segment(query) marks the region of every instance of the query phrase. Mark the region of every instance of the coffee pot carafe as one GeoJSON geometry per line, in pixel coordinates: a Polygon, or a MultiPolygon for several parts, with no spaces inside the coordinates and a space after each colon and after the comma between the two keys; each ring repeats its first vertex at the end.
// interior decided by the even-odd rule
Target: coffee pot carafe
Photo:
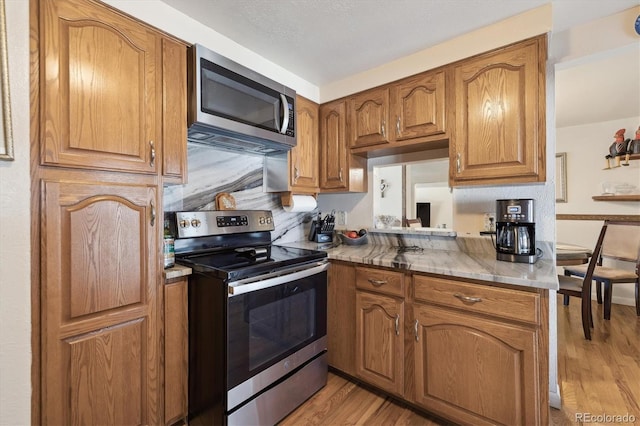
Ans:
{"type": "Polygon", "coordinates": [[[496,225],[496,245],[497,259],[506,261],[526,263],[534,263],[537,259],[535,244],[535,227],[533,209],[533,200],[529,199],[513,199],[509,200],[497,200],[496,205],[497,222],[496,225]]]}

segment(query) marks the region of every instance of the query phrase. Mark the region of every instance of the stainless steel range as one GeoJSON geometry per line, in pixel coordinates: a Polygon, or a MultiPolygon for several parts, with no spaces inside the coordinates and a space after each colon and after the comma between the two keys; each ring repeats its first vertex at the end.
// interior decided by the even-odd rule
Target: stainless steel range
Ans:
{"type": "Polygon", "coordinates": [[[327,376],[326,343],[327,261],[325,252],[271,245],[271,232],[274,228],[271,211],[235,211],[168,212],[171,230],[175,238],[176,262],[192,267],[193,273],[189,279],[189,419],[196,424],[260,425],[275,424],[326,384],[327,376]]]}

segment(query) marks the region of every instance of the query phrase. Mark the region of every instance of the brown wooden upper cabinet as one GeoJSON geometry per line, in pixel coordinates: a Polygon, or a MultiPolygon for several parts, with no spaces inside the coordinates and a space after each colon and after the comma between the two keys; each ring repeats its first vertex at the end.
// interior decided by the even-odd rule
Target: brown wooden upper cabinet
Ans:
{"type": "Polygon", "coordinates": [[[297,123],[297,145],[289,152],[289,168],[290,176],[289,183],[292,190],[298,192],[309,192],[313,193],[318,192],[319,186],[319,105],[298,95],[296,99],[297,123]]]}
{"type": "Polygon", "coordinates": [[[349,150],[347,138],[347,126],[346,99],[341,99],[321,105],[320,110],[320,187],[323,192],[367,192],[367,166],[365,158],[352,156],[349,150]]]}
{"type": "Polygon", "coordinates": [[[97,2],[44,1],[42,3],[40,18],[42,37],[47,43],[40,56],[40,74],[46,77],[42,90],[41,164],[48,165],[155,174],[162,163],[163,113],[170,124],[164,135],[177,145],[177,149],[169,149],[168,161],[164,165],[169,174],[179,181],[186,166],[182,152],[186,151],[186,112],[180,111],[186,99],[186,46],[160,42],[162,34],[97,2]],[[168,56],[167,67],[163,67],[163,54],[168,56]],[[163,71],[171,77],[162,81],[163,71]]]}
{"type": "Polygon", "coordinates": [[[444,70],[433,72],[426,72],[402,80],[398,82],[373,89],[356,95],[350,99],[350,148],[358,148],[412,140],[440,135],[445,139],[446,129],[445,87],[446,81],[444,70]]]}
{"type": "Polygon", "coordinates": [[[454,67],[455,95],[455,135],[450,146],[451,173],[453,185],[504,183],[545,182],[545,93],[546,37],[545,35],[463,61],[454,67]]]}
{"type": "Polygon", "coordinates": [[[187,93],[187,82],[186,45],[166,38],[162,40],[162,114],[163,130],[162,159],[163,163],[162,172],[164,179],[164,183],[173,183],[182,184],[187,182],[187,93]]]}

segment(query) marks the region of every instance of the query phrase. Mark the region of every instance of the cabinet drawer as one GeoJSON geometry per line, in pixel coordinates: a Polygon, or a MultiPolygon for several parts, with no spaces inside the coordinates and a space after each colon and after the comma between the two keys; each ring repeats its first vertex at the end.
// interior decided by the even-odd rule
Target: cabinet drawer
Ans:
{"type": "Polygon", "coordinates": [[[432,277],[415,275],[414,280],[414,292],[416,300],[464,309],[468,311],[482,313],[500,317],[534,323],[539,323],[539,295],[534,293],[466,283],[432,277]]]}
{"type": "Polygon", "coordinates": [[[402,297],[404,296],[404,274],[400,272],[395,272],[386,270],[356,267],[356,287],[359,289],[369,290],[391,295],[402,297]]]}

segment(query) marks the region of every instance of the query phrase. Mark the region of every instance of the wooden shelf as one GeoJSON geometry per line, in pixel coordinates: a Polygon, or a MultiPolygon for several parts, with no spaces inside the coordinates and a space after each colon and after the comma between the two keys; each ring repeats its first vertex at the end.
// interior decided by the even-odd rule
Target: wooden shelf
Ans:
{"type": "Polygon", "coordinates": [[[610,195],[592,196],[593,201],[640,201],[640,194],[634,194],[632,195],[610,195]]]}

